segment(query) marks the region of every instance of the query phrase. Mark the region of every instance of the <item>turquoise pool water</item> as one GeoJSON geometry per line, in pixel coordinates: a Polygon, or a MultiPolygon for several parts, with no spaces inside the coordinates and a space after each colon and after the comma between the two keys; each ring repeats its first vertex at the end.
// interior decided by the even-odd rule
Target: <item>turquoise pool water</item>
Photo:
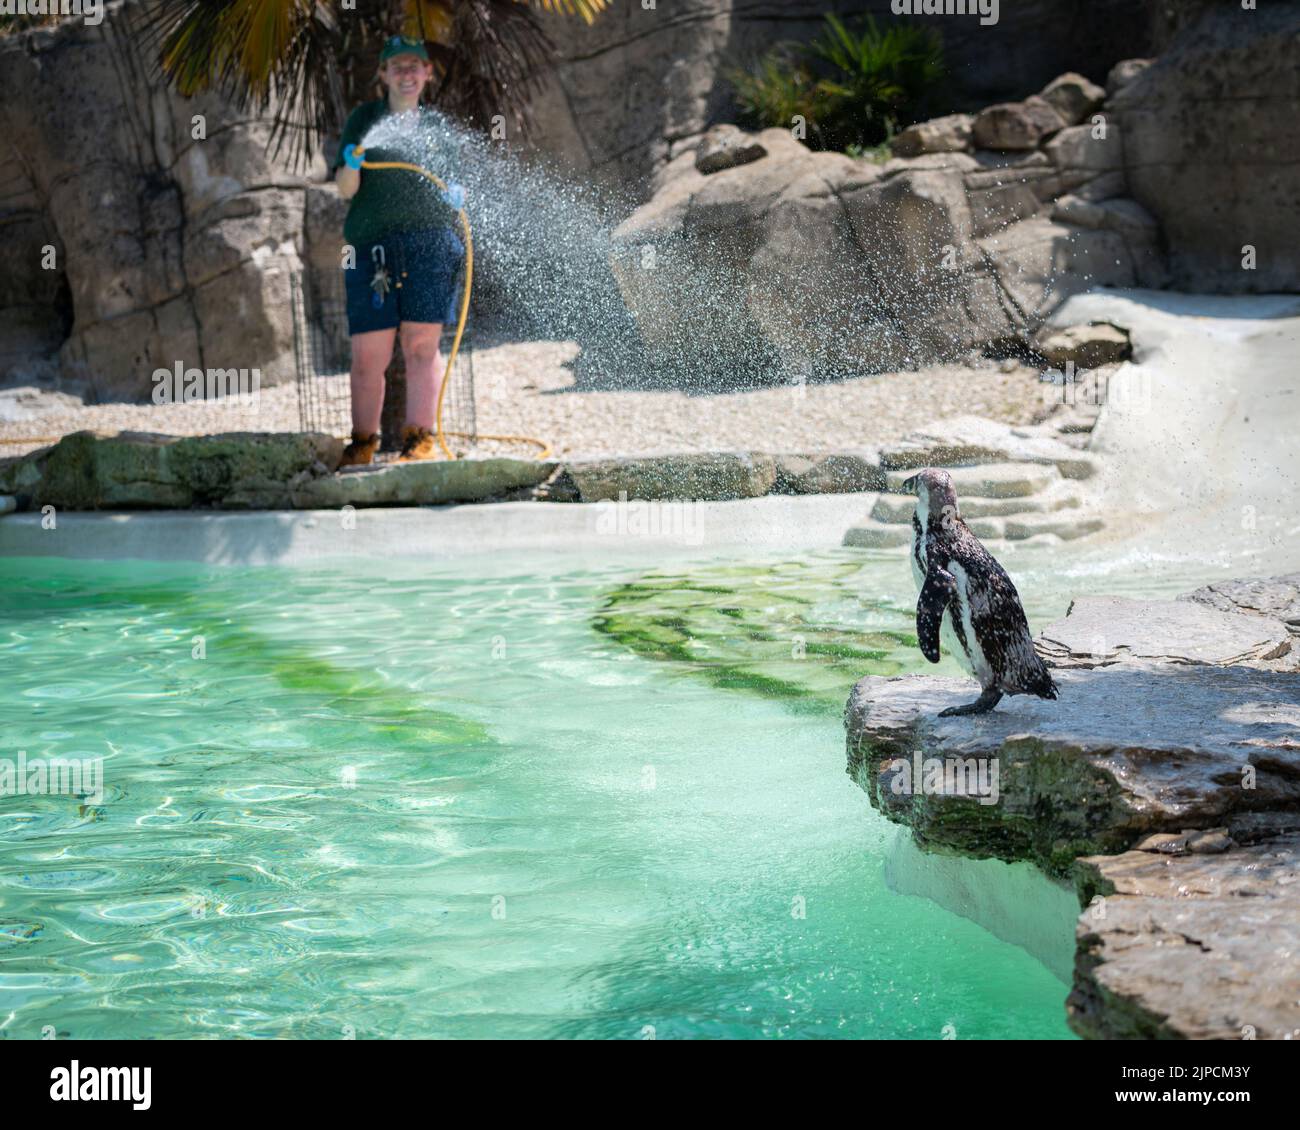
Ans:
{"type": "MultiPolygon", "coordinates": [[[[708,651],[695,663],[639,653],[595,626],[621,584],[645,576],[646,566],[560,571],[466,564],[455,574],[400,562],[312,571],[13,560],[0,562],[0,758],[103,758],[104,794],[95,801],[67,795],[0,796],[0,1037],[78,1037],[850,1037],[1065,1038],[1064,985],[1031,956],[928,901],[889,892],[881,861],[894,833],[845,775],[842,721],[823,701],[708,677],[708,651]]],[[[763,640],[750,628],[765,612],[764,591],[794,593],[822,632],[861,625],[909,631],[911,584],[899,560],[830,554],[793,561],[701,563],[750,595],[746,639],[760,639],[746,669],[788,659],[784,620],[763,640]]],[[[1064,611],[1064,597],[1047,596],[1029,607],[1036,622],[1064,611]]],[[[878,661],[922,666],[911,649],[878,661]]]]}

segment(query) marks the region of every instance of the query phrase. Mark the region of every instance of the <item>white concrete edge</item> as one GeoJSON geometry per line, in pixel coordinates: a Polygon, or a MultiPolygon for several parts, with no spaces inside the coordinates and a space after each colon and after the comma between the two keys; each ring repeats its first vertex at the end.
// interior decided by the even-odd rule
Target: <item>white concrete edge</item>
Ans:
{"type": "Polygon", "coordinates": [[[451,559],[527,552],[567,556],[583,561],[591,557],[690,556],[719,550],[822,549],[840,546],[845,530],[868,514],[877,496],[871,492],[793,496],[771,495],[746,500],[595,503],[512,502],[443,506],[304,511],[215,512],[190,511],[56,512],[52,529],[38,512],[7,515],[0,522],[0,556],[115,560],[188,561],[230,565],[309,564],[351,559],[451,559]]]}

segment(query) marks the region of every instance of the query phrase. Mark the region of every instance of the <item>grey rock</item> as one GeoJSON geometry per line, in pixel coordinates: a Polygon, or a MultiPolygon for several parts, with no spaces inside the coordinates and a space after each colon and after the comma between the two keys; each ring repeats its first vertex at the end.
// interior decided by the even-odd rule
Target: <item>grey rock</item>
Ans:
{"type": "MultiPolygon", "coordinates": [[[[1047,514],[1058,510],[1078,507],[1081,503],[1080,496],[1066,492],[1050,492],[1034,497],[986,498],[962,495],[959,490],[960,510],[963,518],[1016,517],[1031,514],[1047,514]]],[[[873,507],[869,516],[877,522],[910,524],[915,507],[915,499],[907,496],[881,494],[873,507]]],[[[1006,536],[1007,526],[1002,529],[1006,536]]]]}
{"type": "Polygon", "coordinates": [[[1194,854],[1218,854],[1228,851],[1234,846],[1233,841],[1225,829],[1211,829],[1213,830],[1193,832],[1188,838],[1187,845],[1188,851],[1194,854]]]}
{"type": "Polygon", "coordinates": [[[1124,237],[1110,230],[1093,230],[1036,216],[975,240],[976,244],[1018,314],[1017,322],[1031,331],[1037,329],[1068,297],[1098,286],[1139,286],[1146,270],[1154,286],[1155,271],[1137,258],[1124,237]]]}
{"type": "Polygon", "coordinates": [[[383,465],[372,469],[314,478],[301,484],[291,493],[292,506],[301,509],[418,505],[478,502],[508,495],[518,490],[538,486],[556,472],[556,463],[508,458],[435,460],[383,465]]]}
{"type": "Polygon", "coordinates": [[[1060,669],[1053,673],[1061,692],[1058,701],[1014,696],[985,716],[938,718],[940,709],[973,700],[978,689],[974,681],[923,676],[866,677],[856,684],[846,709],[848,771],[885,817],[911,827],[918,840],[979,857],[1034,860],[1051,874],[1066,875],[1078,855],[1124,851],[1151,833],[1222,828],[1234,815],[1295,809],[1300,799],[1300,676],[1247,668],[1140,663],[1092,670],[1060,669]],[[911,764],[915,752],[929,758],[997,758],[1000,799],[993,805],[972,798],[896,790],[897,758],[911,764]],[[1251,766],[1254,788],[1242,787],[1251,766]]]}
{"type": "Polygon", "coordinates": [[[1137,660],[1200,665],[1254,665],[1282,659],[1292,654],[1291,636],[1283,624],[1265,617],[1224,611],[1191,602],[1128,599],[1120,597],[1079,597],[1072,602],[1066,616],[1043,629],[1035,643],[1041,655],[1057,666],[1100,667],[1137,660]]]}
{"type": "Polygon", "coordinates": [[[977,147],[997,151],[1033,150],[1045,139],[1063,128],[1068,122],[1049,102],[1035,95],[1021,102],[997,104],[986,108],[976,115],[972,129],[973,142],[977,147]]]}
{"type": "Polygon", "coordinates": [[[1134,845],[1133,850],[1138,851],[1156,852],[1164,854],[1181,854],[1186,851],[1189,837],[1189,833],[1156,833],[1143,838],[1134,845]]]}
{"type": "Polygon", "coordinates": [[[1054,166],[1061,169],[1082,170],[1095,174],[1118,171],[1123,168],[1124,149],[1119,126],[1112,122],[1107,124],[1104,129],[1090,125],[1075,126],[1062,130],[1043,147],[1054,166]]]}
{"type": "Polygon", "coordinates": [[[1152,64],[1153,60],[1145,58],[1135,58],[1118,61],[1109,71],[1106,82],[1106,96],[1113,96],[1139,76],[1152,64]]]}
{"type": "Polygon", "coordinates": [[[1073,187],[1070,194],[1075,199],[1090,203],[1095,203],[1123,195],[1126,190],[1126,181],[1122,171],[1111,171],[1094,176],[1073,187]]]}
{"type": "Polygon", "coordinates": [[[933,119],[908,126],[893,138],[889,144],[895,157],[910,158],[932,153],[963,152],[971,148],[973,116],[959,113],[933,119]]]}
{"type": "Polygon", "coordinates": [[[769,377],[793,359],[814,372],[857,374],[960,353],[975,344],[1014,332],[982,256],[970,242],[971,210],[961,176],[976,164],[966,153],[932,154],[879,168],[832,153],[812,153],[779,129],[757,135],[769,153],[762,159],[705,177],[683,156],[652,199],[615,229],[611,268],[649,356],[657,363],[715,382],[719,371],[769,377]]]}
{"type": "Polygon", "coordinates": [[[1037,215],[1044,206],[1030,184],[1023,180],[1000,184],[982,189],[970,189],[968,177],[968,193],[973,224],[973,231],[976,236],[983,236],[1017,222],[1037,215]]]}
{"type": "Polygon", "coordinates": [[[604,459],[576,461],[565,464],[565,470],[575,484],[582,502],[617,501],[623,496],[630,500],[718,500],[759,497],[771,491],[777,480],[777,466],[774,456],[757,453],[718,453],[652,455],[625,459],[604,459]]]}
{"type": "Polygon", "coordinates": [[[1300,635],[1300,572],[1258,580],[1233,580],[1213,583],[1177,598],[1182,601],[1194,602],[1223,611],[1258,615],[1283,623],[1293,635],[1300,635]]]}
{"type": "Polygon", "coordinates": [[[1100,107],[1107,92],[1080,74],[1070,72],[1057,77],[1043,89],[1040,96],[1052,106],[1064,120],[1067,125],[1074,125],[1080,122],[1095,110],[1100,107]]]}
{"type": "Polygon", "coordinates": [[[1052,366],[1064,366],[1072,361],[1078,367],[1091,369],[1128,359],[1131,355],[1131,343],[1127,331],[1106,322],[1060,328],[1043,329],[1035,338],[1035,347],[1052,366]]]}
{"type": "Polygon", "coordinates": [[[1300,150],[1300,74],[1296,67],[1296,19],[1294,5],[1261,5],[1245,19],[1237,5],[1201,5],[1192,11],[1158,59],[1115,93],[1108,104],[1124,135],[1125,170],[1130,194],[1158,220],[1167,242],[1170,287],[1177,289],[1231,293],[1265,293],[1300,290],[1300,259],[1275,250],[1290,246],[1300,225],[1300,194],[1295,192],[1294,154],[1300,150]],[[1244,247],[1256,248],[1255,269],[1243,269],[1244,247]]]}
{"type": "MultiPolygon", "coordinates": [[[[33,221],[13,225],[19,260],[40,265],[42,243],[56,247],[58,270],[35,270],[22,284],[33,320],[12,325],[25,349],[57,350],[66,377],[90,377],[101,397],[139,398],[150,392],[153,369],[183,363],[260,369],[267,386],[292,376],[292,341],[283,275],[298,268],[304,183],[325,176],[323,159],[297,171],[267,155],[267,122],[248,118],[215,92],[186,100],[161,86],[145,50],[132,35],[109,33],[113,18],[97,27],[68,19],[54,28],[8,35],[0,43],[0,108],[5,134],[24,157],[2,190],[33,221]],[[39,322],[59,340],[40,342],[30,333],[39,322]],[[206,122],[206,139],[191,137],[195,114],[206,122]],[[54,225],[34,217],[58,217],[54,225]]],[[[0,328],[12,322],[0,312],[0,328]]]]}
{"type": "MultiPolygon", "coordinates": [[[[673,19],[664,19],[665,5],[620,5],[585,28],[560,15],[542,14],[540,18],[558,46],[559,57],[534,101],[535,142],[547,155],[580,171],[638,186],[669,157],[693,142],[716,117],[737,58],[758,57],[778,41],[806,42],[824,31],[825,2],[785,0],[779,5],[757,6],[737,0],[673,0],[673,19]]],[[[941,19],[947,63],[957,99],[964,105],[986,105],[1041,87],[1058,74],[1071,68],[1099,76],[1126,53],[1151,52],[1150,15],[1131,0],[1091,0],[1083,36],[1077,21],[1061,17],[1059,0],[1019,0],[1002,4],[997,28],[981,26],[978,19],[941,19]],[[995,31],[999,47],[990,50],[989,37],[995,31]]],[[[879,19],[889,6],[883,2],[843,12],[874,9],[879,19]]]]}
{"type": "Polygon", "coordinates": [[[1300,837],[1294,834],[1209,855],[1191,854],[1168,858],[1142,851],[1079,859],[1077,881],[1084,900],[1092,904],[1079,918],[1074,985],[1066,1006],[1070,1025],[1079,1035],[1100,1039],[1294,1039],[1300,1032],[1300,957],[1294,942],[1300,929],[1300,837]]]}
{"type": "Polygon", "coordinates": [[[712,128],[704,134],[695,150],[694,164],[697,171],[705,176],[757,160],[767,155],[767,150],[754,136],[733,125],[723,124],[712,128]]]}
{"type": "Polygon", "coordinates": [[[873,450],[858,452],[822,453],[801,455],[779,454],[775,456],[777,474],[773,489],[778,493],[799,494],[841,493],[882,490],[884,486],[884,474],[880,467],[878,453],[873,450]]]}
{"type": "Polygon", "coordinates": [[[1007,521],[999,517],[982,517],[980,518],[971,518],[967,523],[968,527],[975,536],[985,541],[1000,540],[1006,538],[1007,521]]]}
{"type": "Polygon", "coordinates": [[[1150,213],[1134,200],[1123,198],[1109,198],[1099,201],[1090,201],[1072,193],[1062,197],[1054,203],[1051,214],[1053,219],[1097,229],[1110,229],[1135,242],[1152,243],[1159,237],[1159,226],[1150,213]]]}
{"type": "Polygon", "coordinates": [[[30,497],[35,505],[51,504],[69,510],[168,508],[210,505],[233,510],[290,507],[294,486],[337,467],[344,443],[339,438],[312,433],[238,433],[182,438],[144,433],[99,434],[87,431],[64,436],[57,444],[0,465],[0,490],[30,497]]]}

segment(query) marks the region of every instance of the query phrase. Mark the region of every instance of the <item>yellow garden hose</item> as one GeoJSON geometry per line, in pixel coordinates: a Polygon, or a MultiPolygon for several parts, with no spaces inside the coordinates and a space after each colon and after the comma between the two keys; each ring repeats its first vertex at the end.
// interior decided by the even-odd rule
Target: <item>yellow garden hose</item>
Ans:
{"type": "MultiPolygon", "coordinates": [[[[508,442],[520,442],[534,445],[540,449],[537,460],[545,460],[551,453],[551,446],[547,441],[530,436],[477,434],[443,431],[442,421],[444,400],[451,380],[453,365],[458,353],[467,320],[471,292],[473,268],[473,246],[470,226],[466,210],[462,206],[458,213],[464,236],[466,256],[465,275],[458,322],[443,374],[436,405],[436,434],[439,445],[448,459],[455,459],[444,437],[449,435],[461,438],[478,438],[508,442]]],[[[420,174],[432,182],[445,194],[449,188],[442,179],[420,166],[406,162],[386,161],[380,162],[362,161],[361,169],[403,169],[420,174]]],[[[357,147],[353,153],[360,155],[365,151],[357,147]]]]}

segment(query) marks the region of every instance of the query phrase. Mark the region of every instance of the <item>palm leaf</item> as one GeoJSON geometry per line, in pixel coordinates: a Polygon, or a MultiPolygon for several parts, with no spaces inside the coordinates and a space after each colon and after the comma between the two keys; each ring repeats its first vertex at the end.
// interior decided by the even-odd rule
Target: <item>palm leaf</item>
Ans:
{"type": "MultiPolygon", "coordinates": [[[[611,0],[532,0],[538,7],[547,12],[580,17],[586,24],[591,25],[599,14],[608,9],[611,0]]],[[[519,0],[526,4],[530,0],[519,0]]]]}
{"type": "Polygon", "coordinates": [[[301,165],[341,125],[345,106],[370,94],[381,44],[395,27],[431,43],[441,68],[434,99],[442,109],[485,129],[499,113],[513,123],[516,136],[528,135],[528,103],[554,58],[554,45],[540,25],[537,10],[577,16],[589,23],[609,6],[609,0],[469,0],[375,0],[342,13],[338,0],[144,0],[127,8],[133,32],[155,54],[157,75],[187,98],[212,88],[222,91],[240,110],[271,115],[271,146],[276,155],[287,146],[292,159],[301,165]]]}

